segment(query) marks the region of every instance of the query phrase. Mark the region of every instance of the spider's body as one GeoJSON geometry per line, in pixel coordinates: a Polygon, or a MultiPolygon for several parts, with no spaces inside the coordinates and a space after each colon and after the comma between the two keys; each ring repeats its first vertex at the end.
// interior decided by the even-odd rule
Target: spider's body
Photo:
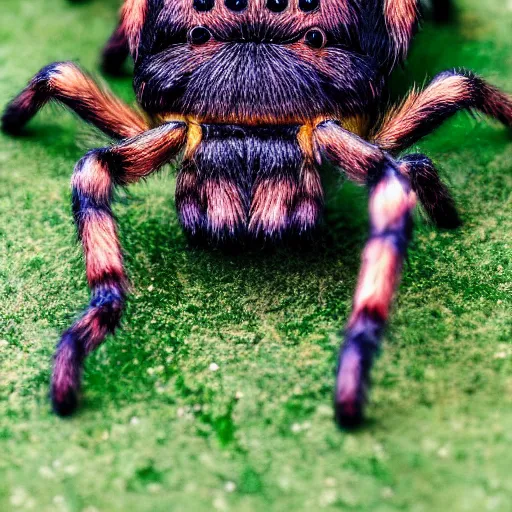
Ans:
{"type": "Polygon", "coordinates": [[[3,118],[3,129],[16,133],[48,99],[60,101],[118,141],[115,145],[90,152],[78,163],[73,176],[73,210],[86,258],[87,276],[93,295],[87,312],[63,335],[55,358],[52,393],[55,410],[66,415],[75,408],[84,358],[118,326],[125,299],[127,284],[111,205],[113,189],[144,178],[178,155],[183,155],[177,181],[176,205],[183,227],[191,238],[216,244],[259,240],[268,241],[311,233],[321,217],[323,200],[320,163],[327,159],[352,180],[369,187],[371,234],[364,255],[358,287],[339,362],[335,399],[337,420],[346,426],[360,421],[366,397],[371,365],[379,345],[410,237],[412,211],[418,198],[437,225],[454,228],[459,221],[454,205],[429,158],[412,154],[401,159],[396,156],[460,109],[476,109],[512,125],[512,100],[470,72],[449,72],[439,75],[423,92],[413,91],[403,103],[385,114],[381,109],[387,79],[394,66],[405,58],[417,21],[417,0],[125,0],[120,24],[107,49],[110,65],[122,60],[126,43],[134,59],[134,88],[145,118],[102,90],[72,63],[55,63],[43,69],[8,107],[3,118]]]}
{"type": "MultiPolygon", "coordinates": [[[[290,233],[303,235],[314,228],[320,218],[323,194],[319,174],[313,160],[313,126],[326,119],[352,119],[369,114],[382,90],[392,55],[387,53],[388,40],[376,42],[358,20],[365,12],[357,13],[353,4],[330,0],[287,1],[281,0],[224,1],[193,0],[166,4],[160,12],[149,3],[145,16],[141,19],[138,2],[124,8],[141,26],[131,37],[136,39],[135,88],[140,105],[159,121],[182,119],[187,128],[186,152],[176,191],[177,208],[185,230],[195,238],[208,239],[216,243],[239,242],[246,238],[280,239],[290,233]],[[319,38],[316,48],[306,42],[310,36],[319,38]],[[368,56],[377,48],[381,50],[380,58],[368,56]],[[366,45],[365,51],[353,52],[356,46],[366,45]]],[[[381,36],[385,35],[384,18],[380,16],[381,36]]]]}

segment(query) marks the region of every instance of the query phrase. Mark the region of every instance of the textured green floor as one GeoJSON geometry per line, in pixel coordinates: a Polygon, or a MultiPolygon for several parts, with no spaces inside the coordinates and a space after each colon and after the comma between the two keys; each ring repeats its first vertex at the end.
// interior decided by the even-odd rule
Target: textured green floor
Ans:
{"type": "MultiPolygon", "coordinates": [[[[365,193],[349,186],[334,194],[328,205],[328,232],[313,253],[230,257],[188,250],[178,225],[173,202],[173,178],[168,172],[132,189],[117,209],[134,291],[122,331],[89,359],[85,375],[86,402],[77,417],[64,422],[50,413],[46,396],[51,356],[57,337],[88,299],[83,268],[71,221],[68,182],[74,163],[93,142],[71,114],[50,108],[37,118],[24,138],[0,137],[0,510],[50,511],[314,511],[319,509],[361,511],[512,511],[512,263],[512,139],[502,127],[461,115],[419,146],[439,163],[459,202],[466,226],[456,233],[439,233],[418,217],[417,232],[383,353],[375,372],[375,386],[367,427],[355,434],[338,433],[331,420],[331,389],[338,330],[347,317],[366,228],[365,193]]],[[[72,5],[62,0],[2,0],[0,8],[0,103],[4,104],[40,67],[54,60],[75,59],[90,70],[97,70],[97,53],[115,22],[116,0],[72,5]]],[[[512,92],[512,3],[508,0],[460,0],[461,16],[458,26],[447,28],[427,26],[417,41],[407,69],[395,78],[399,89],[453,65],[470,67],[512,92]]],[[[121,97],[132,99],[130,79],[108,80],[121,97]]]]}

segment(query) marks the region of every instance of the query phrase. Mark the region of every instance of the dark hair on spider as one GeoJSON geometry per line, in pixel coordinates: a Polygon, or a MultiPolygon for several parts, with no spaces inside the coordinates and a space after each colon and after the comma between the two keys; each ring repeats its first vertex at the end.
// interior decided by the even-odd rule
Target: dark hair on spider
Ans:
{"type": "Polygon", "coordinates": [[[102,55],[105,68],[118,70],[129,51],[134,61],[134,89],[143,112],[128,107],[70,62],[54,63],[42,69],[7,107],[2,120],[3,130],[17,134],[47,101],[60,102],[116,140],[113,145],[90,151],[78,163],[72,177],[74,218],[85,255],[86,271],[93,298],[82,316],[63,334],[55,356],[51,390],[54,410],[61,415],[71,414],[77,406],[84,360],[119,324],[129,288],[111,205],[115,189],[141,180],[178,157],[180,161],[176,190],[176,206],[181,224],[192,241],[217,245],[255,241],[267,244],[289,237],[308,237],[321,220],[324,194],[321,178],[321,163],[328,161],[349,179],[368,188],[369,197],[370,231],[352,309],[338,363],[334,413],[339,425],[350,427],[361,423],[368,396],[371,366],[379,349],[412,232],[412,213],[418,199],[436,226],[453,229],[461,223],[455,205],[433,162],[423,154],[399,155],[460,110],[478,111],[512,126],[512,99],[469,71],[453,70],[440,74],[422,90],[415,89],[400,103],[388,109],[383,97],[391,70],[405,59],[418,22],[419,3],[409,0],[125,0],[119,25],[102,55]]]}

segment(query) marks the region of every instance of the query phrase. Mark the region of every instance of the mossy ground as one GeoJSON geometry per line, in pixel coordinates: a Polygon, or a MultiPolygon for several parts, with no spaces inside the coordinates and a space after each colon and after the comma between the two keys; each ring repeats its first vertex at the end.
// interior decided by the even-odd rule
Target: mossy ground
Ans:
{"type": "MultiPolygon", "coordinates": [[[[177,221],[173,200],[173,174],[169,171],[132,188],[116,208],[134,290],[122,330],[89,359],[85,374],[85,400],[79,414],[65,422],[50,413],[47,397],[51,355],[58,336],[88,299],[83,267],[71,220],[69,178],[74,164],[92,143],[78,121],[64,110],[45,109],[22,138],[0,137],[0,510],[71,511],[287,511],[338,510],[385,512],[389,511],[512,511],[512,268],[512,140],[505,128],[460,115],[418,146],[439,163],[458,200],[465,225],[457,232],[438,232],[418,216],[416,232],[382,357],[378,361],[368,423],[360,432],[340,433],[332,423],[331,397],[338,333],[348,315],[367,224],[365,192],[348,185],[330,196],[325,234],[311,252],[234,256],[189,250],[177,221]]],[[[116,0],[71,4],[61,0],[2,0],[0,10],[0,103],[5,104],[40,67],[52,61],[74,59],[96,72],[98,52],[115,24],[116,0]]],[[[508,0],[459,0],[459,23],[449,27],[423,26],[406,69],[394,78],[398,90],[452,66],[467,66],[512,92],[512,3],[508,0]]],[[[110,86],[125,99],[134,99],[129,78],[109,79],[110,86]]]]}

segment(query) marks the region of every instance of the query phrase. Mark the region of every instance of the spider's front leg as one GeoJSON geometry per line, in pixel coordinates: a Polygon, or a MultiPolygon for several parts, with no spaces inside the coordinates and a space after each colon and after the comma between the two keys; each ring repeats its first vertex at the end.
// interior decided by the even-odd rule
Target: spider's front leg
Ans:
{"type": "Polygon", "coordinates": [[[135,136],[148,129],[148,123],[140,113],[134,110],[117,98],[109,91],[96,83],[76,65],[70,62],[57,62],[47,66],[34,76],[27,86],[6,108],[2,117],[2,128],[6,133],[17,134],[44,105],[50,101],[55,101],[66,106],[86,121],[98,128],[112,138],[119,139],[135,136]]]}
{"type": "Polygon", "coordinates": [[[416,197],[409,182],[400,172],[399,164],[377,147],[370,144],[330,120],[317,126],[315,133],[315,141],[318,152],[344,171],[349,177],[358,182],[366,182],[370,193],[370,236],[364,251],[357,289],[354,300],[352,313],[345,332],[345,340],[340,353],[335,394],[335,412],[337,422],[344,427],[353,427],[362,421],[369,386],[371,366],[378,351],[394,293],[398,283],[412,228],[411,212],[416,202],[416,197]]]}
{"type": "Polygon", "coordinates": [[[147,176],[172,159],[183,146],[186,136],[186,125],[182,123],[169,123],[111,147],[95,150],[87,154],[77,165],[72,179],[74,216],[79,236],[84,250],[88,283],[91,290],[91,300],[89,306],[82,316],[63,334],[55,355],[51,391],[54,410],[61,415],[70,415],[77,405],[83,363],[86,356],[101,344],[106,336],[114,331],[119,324],[127,290],[127,279],[124,271],[121,250],[111,206],[113,192],[116,185],[127,185],[147,176]]]}

